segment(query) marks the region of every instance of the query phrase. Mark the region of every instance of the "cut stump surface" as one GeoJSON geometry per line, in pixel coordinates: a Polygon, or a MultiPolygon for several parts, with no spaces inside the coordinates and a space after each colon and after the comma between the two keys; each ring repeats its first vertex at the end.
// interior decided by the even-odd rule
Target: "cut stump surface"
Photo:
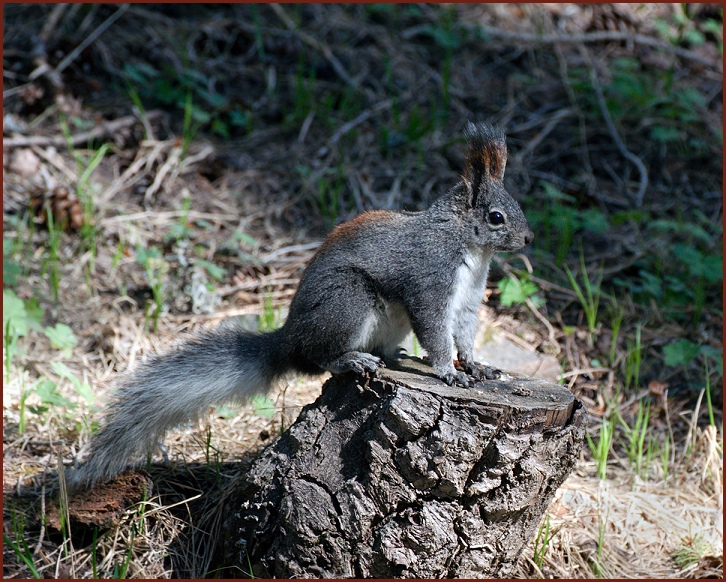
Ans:
{"type": "Polygon", "coordinates": [[[330,378],[318,400],[305,408],[290,429],[264,451],[228,498],[228,517],[222,532],[224,563],[260,577],[374,577],[457,578],[505,577],[510,575],[526,543],[532,539],[551,498],[572,469],[583,440],[585,413],[581,405],[566,388],[540,380],[504,374],[500,380],[477,382],[470,388],[451,387],[440,381],[422,361],[407,357],[395,368],[381,369],[375,377],[347,374],[330,378]]]}

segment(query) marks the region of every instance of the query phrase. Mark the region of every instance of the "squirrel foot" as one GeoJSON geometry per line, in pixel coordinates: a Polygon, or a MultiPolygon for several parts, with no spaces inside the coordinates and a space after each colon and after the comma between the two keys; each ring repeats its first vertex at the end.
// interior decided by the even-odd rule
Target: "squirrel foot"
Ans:
{"type": "Polygon", "coordinates": [[[375,373],[378,368],[386,366],[381,358],[365,352],[351,351],[346,353],[324,367],[334,374],[340,374],[351,371],[361,374],[366,372],[375,373]]]}
{"type": "Polygon", "coordinates": [[[448,385],[453,386],[457,383],[463,385],[464,388],[470,388],[470,382],[469,378],[466,373],[462,372],[453,372],[445,374],[442,378],[448,385]]]}
{"type": "Polygon", "coordinates": [[[392,353],[385,355],[385,360],[392,362],[396,362],[409,355],[406,349],[401,347],[397,347],[392,353]]]}
{"type": "Polygon", "coordinates": [[[477,380],[495,380],[500,378],[502,374],[502,371],[489,365],[478,363],[480,362],[470,361],[458,361],[456,367],[471,375],[477,380]]]}

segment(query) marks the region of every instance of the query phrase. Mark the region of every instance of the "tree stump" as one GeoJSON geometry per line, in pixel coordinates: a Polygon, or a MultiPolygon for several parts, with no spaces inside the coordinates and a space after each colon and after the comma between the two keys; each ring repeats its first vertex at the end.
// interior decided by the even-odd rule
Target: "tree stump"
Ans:
{"type": "Polygon", "coordinates": [[[422,361],[407,357],[394,368],[382,368],[376,376],[348,374],[330,378],[317,401],[305,407],[296,422],[258,458],[231,495],[222,534],[223,561],[259,578],[332,577],[482,578],[510,576],[526,543],[534,537],[541,518],[556,490],[571,470],[583,441],[585,410],[566,388],[539,380],[505,374],[500,380],[479,382],[469,389],[446,386],[422,361]]]}

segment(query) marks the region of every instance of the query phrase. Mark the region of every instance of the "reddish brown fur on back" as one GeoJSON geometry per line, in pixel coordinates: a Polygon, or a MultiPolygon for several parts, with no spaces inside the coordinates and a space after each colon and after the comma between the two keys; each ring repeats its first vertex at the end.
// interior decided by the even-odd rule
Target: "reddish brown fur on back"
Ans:
{"type": "Polygon", "coordinates": [[[395,214],[389,211],[381,210],[374,210],[363,213],[352,220],[339,225],[331,232],[325,242],[319,249],[322,250],[337,241],[347,239],[352,237],[360,230],[370,223],[381,222],[395,217],[395,214]]]}

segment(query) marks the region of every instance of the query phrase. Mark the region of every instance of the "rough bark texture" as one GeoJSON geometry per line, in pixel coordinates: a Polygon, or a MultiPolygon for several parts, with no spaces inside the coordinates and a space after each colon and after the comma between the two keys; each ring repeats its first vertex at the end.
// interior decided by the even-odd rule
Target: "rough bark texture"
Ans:
{"type": "Polygon", "coordinates": [[[414,359],[405,359],[398,368],[381,370],[377,377],[349,375],[334,377],[325,384],[321,397],[303,410],[295,424],[260,456],[233,495],[223,532],[225,561],[259,577],[426,577],[506,577],[511,573],[524,546],[532,538],[555,491],[570,472],[583,440],[585,411],[566,388],[539,380],[507,376],[466,389],[447,386],[433,376],[431,369],[414,359]]]}

